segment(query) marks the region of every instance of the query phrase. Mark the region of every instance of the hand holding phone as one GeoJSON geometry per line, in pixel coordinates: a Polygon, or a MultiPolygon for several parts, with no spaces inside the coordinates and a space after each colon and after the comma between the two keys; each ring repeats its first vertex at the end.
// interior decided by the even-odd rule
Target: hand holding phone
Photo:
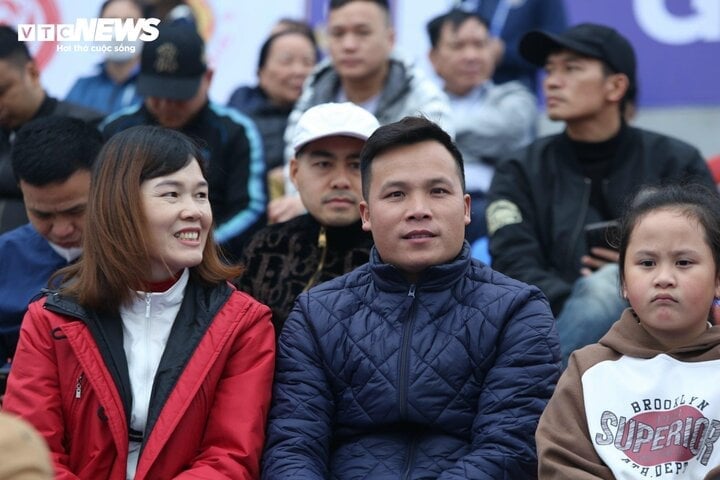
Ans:
{"type": "Polygon", "coordinates": [[[597,247],[605,248],[613,250],[618,250],[619,244],[619,222],[615,220],[598,222],[585,225],[584,229],[588,251],[590,255],[590,249],[597,247]]]}

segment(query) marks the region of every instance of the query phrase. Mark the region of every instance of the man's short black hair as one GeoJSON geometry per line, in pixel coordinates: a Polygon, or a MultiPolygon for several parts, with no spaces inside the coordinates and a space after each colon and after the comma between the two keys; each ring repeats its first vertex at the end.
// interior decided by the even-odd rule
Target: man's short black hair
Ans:
{"type": "Polygon", "coordinates": [[[26,44],[18,40],[18,34],[16,30],[7,25],[0,25],[0,60],[7,61],[12,63],[19,67],[24,67],[32,58],[26,44]]]}
{"type": "Polygon", "coordinates": [[[378,155],[398,147],[406,146],[428,141],[436,141],[445,147],[454,158],[462,187],[463,193],[465,193],[465,186],[464,165],[462,155],[450,136],[440,127],[435,123],[424,117],[408,116],[396,122],[379,127],[367,140],[360,154],[360,168],[363,196],[368,199],[371,177],[370,168],[372,162],[378,155]]]}
{"type": "Polygon", "coordinates": [[[28,122],[17,131],[11,154],[11,160],[14,174],[18,182],[21,180],[35,186],[42,186],[53,183],[63,182],[79,170],[91,170],[103,142],[100,131],[79,119],[61,116],[46,116],[28,122]]]}
{"type": "Polygon", "coordinates": [[[388,0],[330,0],[329,5],[329,10],[332,10],[343,7],[347,4],[357,1],[365,1],[377,4],[387,12],[391,11],[390,10],[389,4],[388,0]]]}
{"type": "Polygon", "coordinates": [[[470,19],[475,19],[488,29],[488,22],[476,13],[456,8],[452,8],[449,12],[440,15],[434,18],[427,24],[426,28],[432,48],[436,48],[440,39],[443,26],[448,22],[455,30],[463,24],[470,19]]]}

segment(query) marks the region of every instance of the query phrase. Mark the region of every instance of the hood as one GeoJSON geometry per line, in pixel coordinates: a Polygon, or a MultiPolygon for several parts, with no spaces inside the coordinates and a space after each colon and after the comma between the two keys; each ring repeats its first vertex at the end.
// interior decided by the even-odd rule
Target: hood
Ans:
{"type": "Polygon", "coordinates": [[[713,352],[720,343],[720,326],[714,326],[709,328],[698,337],[689,345],[669,350],[658,342],[640,323],[633,310],[629,308],[623,312],[620,320],[615,323],[605,336],[600,339],[599,343],[624,355],[640,358],[651,358],[663,353],[684,361],[700,361],[717,359],[717,353],[713,352]]]}

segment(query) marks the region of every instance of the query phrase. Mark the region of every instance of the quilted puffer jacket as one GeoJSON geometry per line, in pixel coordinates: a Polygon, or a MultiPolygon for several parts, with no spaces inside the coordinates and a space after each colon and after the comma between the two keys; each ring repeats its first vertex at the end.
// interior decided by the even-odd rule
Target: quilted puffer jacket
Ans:
{"type": "Polygon", "coordinates": [[[382,262],[374,248],[369,263],[348,274],[322,284],[299,296],[280,337],[274,393],[263,463],[264,479],[450,479],[535,479],[537,466],[534,434],[539,417],[551,395],[561,371],[557,337],[548,303],[537,288],[515,281],[470,258],[467,242],[454,262],[429,268],[416,284],[409,284],[395,267],[382,262]]]}

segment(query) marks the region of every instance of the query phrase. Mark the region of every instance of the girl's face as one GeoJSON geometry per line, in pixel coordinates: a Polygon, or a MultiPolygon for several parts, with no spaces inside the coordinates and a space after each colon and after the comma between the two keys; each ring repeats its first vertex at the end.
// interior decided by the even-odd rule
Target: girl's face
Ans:
{"type": "Polygon", "coordinates": [[[185,268],[195,266],[201,263],[205,245],[212,222],[212,215],[208,197],[208,186],[197,161],[193,159],[190,163],[180,170],[171,174],[147,180],[141,184],[142,203],[148,223],[151,261],[149,281],[162,281],[185,268]]]}
{"type": "Polygon", "coordinates": [[[687,344],[703,332],[707,327],[708,317],[714,297],[720,294],[720,285],[711,249],[706,241],[704,228],[696,219],[680,209],[668,208],[652,211],[641,218],[632,231],[629,240],[625,259],[623,292],[646,330],[664,345],[670,348],[687,344]]]}

